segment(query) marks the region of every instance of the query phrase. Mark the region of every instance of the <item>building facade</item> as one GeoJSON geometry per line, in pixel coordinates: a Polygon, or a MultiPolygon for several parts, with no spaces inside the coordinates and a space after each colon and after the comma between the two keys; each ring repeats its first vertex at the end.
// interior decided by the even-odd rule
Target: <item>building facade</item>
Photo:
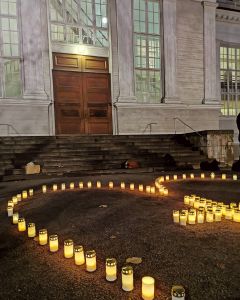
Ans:
{"type": "Polygon", "coordinates": [[[12,134],[32,135],[79,134],[119,134],[168,133],[204,130],[235,129],[237,135],[235,117],[240,111],[240,0],[209,0],[205,1],[197,0],[0,0],[0,70],[0,135],[12,134]]]}

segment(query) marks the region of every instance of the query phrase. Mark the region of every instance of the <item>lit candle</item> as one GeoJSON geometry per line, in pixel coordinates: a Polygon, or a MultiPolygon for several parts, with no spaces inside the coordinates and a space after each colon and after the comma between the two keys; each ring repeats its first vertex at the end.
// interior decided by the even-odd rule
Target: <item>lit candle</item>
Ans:
{"type": "Polygon", "coordinates": [[[61,185],[61,190],[64,191],[66,189],[66,185],[67,184],[63,183],[61,185]]]}
{"type": "Polygon", "coordinates": [[[107,258],[106,261],[106,280],[112,282],[116,280],[117,278],[117,262],[115,258],[107,258]]]}
{"type": "Polygon", "coordinates": [[[125,183],[123,182],[122,181],[120,185],[121,189],[125,189],[125,183]]]}
{"type": "Polygon", "coordinates": [[[86,270],[89,272],[94,272],[96,269],[96,254],[95,250],[91,250],[86,252],[86,270]]]}
{"type": "Polygon", "coordinates": [[[13,196],[12,199],[14,205],[16,205],[18,202],[18,200],[16,196],[13,196]]]}
{"type": "Polygon", "coordinates": [[[74,189],[75,185],[74,182],[71,182],[70,185],[70,189],[74,189]]]}
{"type": "Polygon", "coordinates": [[[42,192],[45,193],[47,192],[47,187],[48,186],[44,185],[42,187],[42,192]]]}
{"type": "Polygon", "coordinates": [[[142,184],[140,184],[139,187],[139,192],[143,192],[144,188],[142,184]]]}
{"type": "Polygon", "coordinates": [[[190,176],[191,179],[195,179],[193,178],[195,177],[193,173],[191,173],[190,176]]]}
{"type": "Polygon", "coordinates": [[[207,210],[206,215],[206,222],[213,222],[214,220],[214,215],[212,210],[207,210]]]}
{"type": "Polygon", "coordinates": [[[29,196],[33,196],[34,194],[34,190],[33,189],[29,189],[29,196]]]}
{"type": "Polygon", "coordinates": [[[18,224],[19,214],[20,213],[17,212],[13,213],[12,219],[12,223],[14,224],[18,224]]]}
{"type": "Polygon", "coordinates": [[[233,215],[232,208],[226,208],[225,211],[225,219],[228,220],[232,220],[233,215]]]}
{"type": "Polygon", "coordinates": [[[111,180],[109,183],[109,189],[113,189],[114,184],[111,180]]]}
{"type": "Polygon", "coordinates": [[[198,209],[200,204],[200,199],[195,198],[194,205],[193,204],[194,208],[198,209]]]}
{"type": "Polygon", "coordinates": [[[226,174],[222,174],[222,180],[226,180],[226,174]]]}
{"type": "Polygon", "coordinates": [[[234,202],[230,203],[230,208],[233,208],[231,209],[236,208],[237,208],[237,203],[232,203],[234,202]]]}
{"type": "Polygon", "coordinates": [[[97,184],[97,188],[101,188],[101,182],[99,181],[98,180],[96,186],[97,184]]]}
{"type": "Polygon", "coordinates": [[[164,182],[165,180],[164,176],[161,176],[159,180],[159,182],[164,182]]]}
{"type": "Polygon", "coordinates": [[[151,187],[151,194],[155,194],[155,187],[151,187]]]}
{"type": "Polygon", "coordinates": [[[170,176],[168,175],[165,177],[167,182],[168,181],[170,180],[170,176]]]}
{"type": "Polygon", "coordinates": [[[64,257],[67,258],[72,258],[74,254],[74,245],[73,240],[69,239],[67,240],[65,240],[64,243],[64,257]]]}
{"type": "Polygon", "coordinates": [[[27,199],[28,195],[28,193],[25,189],[25,191],[22,191],[22,199],[27,199]]]}
{"type": "Polygon", "coordinates": [[[239,209],[235,209],[233,215],[233,221],[236,222],[240,222],[240,210],[239,209]]]}
{"type": "Polygon", "coordinates": [[[79,188],[82,189],[83,189],[84,186],[83,182],[79,182],[79,188]]]}
{"type": "Polygon", "coordinates": [[[8,217],[12,217],[13,215],[13,207],[11,206],[7,206],[7,211],[8,217]]]}
{"type": "Polygon", "coordinates": [[[14,205],[13,200],[9,200],[8,202],[8,206],[14,207],[14,205]]]}
{"type": "Polygon", "coordinates": [[[132,184],[131,182],[130,186],[130,190],[133,191],[135,187],[133,182],[132,184]]]}
{"type": "Polygon", "coordinates": [[[19,203],[22,199],[22,195],[21,194],[17,194],[17,199],[19,203]]]}
{"type": "Polygon", "coordinates": [[[182,211],[181,213],[180,211],[180,220],[179,224],[183,226],[186,226],[187,218],[187,217],[186,213],[182,211]]]}
{"type": "Polygon", "coordinates": [[[48,236],[47,229],[43,229],[39,230],[39,244],[42,245],[46,245],[48,242],[48,236]]]}
{"type": "Polygon", "coordinates": [[[151,187],[150,186],[146,186],[146,192],[149,193],[151,192],[151,187]]]}
{"type": "Polygon", "coordinates": [[[155,279],[151,277],[147,276],[142,278],[142,298],[145,300],[152,300],[154,299],[155,289],[155,279]]]}
{"type": "Polygon", "coordinates": [[[211,179],[215,179],[215,173],[212,172],[210,175],[211,179]]]}
{"type": "Polygon", "coordinates": [[[75,264],[78,265],[83,265],[85,263],[85,259],[83,246],[78,245],[74,247],[74,254],[75,264]]]}
{"type": "Polygon", "coordinates": [[[168,194],[168,189],[164,188],[164,195],[167,196],[168,194]]]}
{"type": "Polygon", "coordinates": [[[36,230],[35,223],[28,223],[28,237],[31,238],[35,237],[36,235],[36,230]]]}
{"type": "Polygon", "coordinates": [[[53,191],[57,191],[58,188],[57,184],[53,184],[53,191]]]}
{"type": "Polygon", "coordinates": [[[18,221],[18,231],[21,232],[26,231],[26,222],[24,218],[19,218],[18,221]]]}
{"type": "Polygon", "coordinates": [[[192,206],[194,205],[195,197],[191,196],[189,198],[189,205],[192,206]]]}
{"type": "Polygon", "coordinates": [[[238,177],[235,173],[233,176],[233,180],[235,181],[239,178],[238,177]]]}
{"type": "Polygon", "coordinates": [[[204,179],[205,178],[205,174],[203,173],[201,173],[201,179],[204,179]]]}
{"type": "Polygon", "coordinates": [[[173,210],[173,222],[175,223],[179,223],[179,211],[177,210],[173,210]]]}
{"type": "Polygon", "coordinates": [[[216,209],[215,212],[215,220],[216,222],[220,222],[222,217],[222,211],[220,209],[216,209]]]}
{"type": "Polygon", "coordinates": [[[179,178],[178,177],[177,175],[174,175],[173,178],[175,181],[179,178]]]}
{"type": "Polygon", "coordinates": [[[182,177],[184,180],[187,178],[186,174],[183,174],[182,177]]]}
{"type": "Polygon", "coordinates": [[[174,287],[173,285],[171,292],[172,296],[172,300],[185,300],[185,290],[182,286],[176,285],[174,287]]]}
{"type": "Polygon", "coordinates": [[[190,196],[186,195],[184,197],[184,203],[185,205],[189,205],[189,197],[190,196]]]}
{"type": "Polygon", "coordinates": [[[49,248],[50,252],[57,252],[59,248],[58,235],[54,234],[56,235],[50,235],[49,238],[49,248]]]}
{"type": "Polygon", "coordinates": [[[188,216],[188,224],[195,224],[196,220],[196,212],[194,210],[190,210],[192,211],[189,211],[188,216]]]}
{"type": "Polygon", "coordinates": [[[160,187],[159,191],[160,195],[164,195],[164,187],[160,187]]]}
{"type": "Polygon", "coordinates": [[[203,198],[201,198],[199,204],[199,206],[204,207],[205,207],[206,203],[206,200],[203,198]]]}
{"type": "Polygon", "coordinates": [[[128,292],[133,290],[134,287],[133,282],[133,268],[130,266],[126,266],[122,268],[122,288],[123,290],[128,292]]]}
{"type": "Polygon", "coordinates": [[[200,223],[204,223],[204,211],[198,211],[197,214],[197,222],[200,223]]]}
{"type": "Polygon", "coordinates": [[[88,182],[87,185],[88,188],[91,188],[92,186],[92,182],[88,182]]]}

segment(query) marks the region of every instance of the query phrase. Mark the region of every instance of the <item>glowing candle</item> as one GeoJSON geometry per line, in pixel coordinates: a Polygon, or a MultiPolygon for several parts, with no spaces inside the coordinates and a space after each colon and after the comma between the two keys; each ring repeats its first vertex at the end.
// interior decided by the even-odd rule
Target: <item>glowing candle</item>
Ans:
{"type": "Polygon", "coordinates": [[[182,177],[184,181],[187,177],[186,174],[183,174],[182,177]]]}
{"type": "Polygon", "coordinates": [[[226,180],[226,174],[222,174],[222,180],[226,180]]]}
{"type": "Polygon", "coordinates": [[[8,217],[12,217],[13,215],[13,207],[11,206],[7,206],[7,211],[8,217]]]}
{"type": "Polygon", "coordinates": [[[240,210],[239,209],[235,209],[233,215],[233,221],[236,222],[240,222],[240,210]]]}
{"type": "Polygon", "coordinates": [[[168,175],[165,177],[167,182],[168,181],[170,180],[170,176],[168,175]]]}
{"type": "Polygon", "coordinates": [[[83,189],[84,186],[83,182],[79,182],[79,188],[82,189],[83,189]]]}
{"type": "Polygon", "coordinates": [[[151,187],[150,186],[146,186],[146,193],[150,193],[151,191],[151,187]]]}
{"type": "Polygon", "coordinates": [[[139,191],[142,192],[143,192],[144,188],[142,184],[140,184],[139,187],[139,191]]]}
{"type": "Polygon", "coordinates": [[[215,213],[215,220],[216,222],[220,222],[222,217],[222,211],[220,209],[216,209],[214,215],[215,213]]]}
{"type": "Polygon", "coordinates": [[[121,189],[125,189],[125,183],[123,182],[122,181],[120,185],[121,189]]]}
{"type": "Polygon", "coordinates": [[[14,205],[16,205],[18,202],[18,200],[16,196],[13,196],[12,199],[14,205]]]}
{"type": "Polygon", "coordinates": [[[226,208],[225,211],[225,219],[228,220],[232,220],[233,215],[232,208],[226,208]]]}
{"type": "Polygon", "coordinates": [[[130,190],[133,191],[135,187],[133,182],[132,184],[131,182],[130,186],[130,190]]]}
{"type": "Polygon", "coordinates": [[[83,246],[78,245],[74,247],[74,254],[75,264],[78,265],[83,265],[85,263],[85,259],[83,246]]]}
{"type": "Polygon", "coordinates": [[[86,270],[89,272],[94,272],[96,269],[96,254],[95,250],[91,250],[86,252],[86,270]]]}
{"type": "Polygon", "coordinates": [[[195,198],[194,205],[193,204],[194,208],[198,209],[200,204],[200,199],[195,198]]]}
{"type": "Polygon", "coordinates": [[[192,206],[194,205],[195,197],[191,196],[189,198],[189,205],[192,206]]]}
{"type": "Polygon", "coordinates": [[[233,180],[235,181],[239,178],[238,177],[235,173],[233,176],[233,180]]]}
{"type": "Polygon", "coordinates": [[[168,189],[164,188],[164,195],[167,196],[168,194],[168,189]]]}
{"type": "Polygon", "coordinates": [[[35,223],[28,223],[28,237],[31,238],[35,237],[36,235],[36,230],[35,223]]]}
{"type": "Polygon", "coordinates": [[[147,276],[142,278],[142,298],[145,300],[152,300],[154,299],[155,289],[155,279],[151,277],[147,276]]]}
{"type": "Polygon", "coordinates": [[[185,300],[185,290],[182,286],[176,285],[174,287],[173,285],[171,292],[172,296],[172,300],[185,300]]]}
{"type": "Polygon", "coordinates": [[[74,254],[74,245],[73,240],[69,239],[67,240],[65,240],[64,243],[64,257],[67,258],[72,258],[74,254]]]}
{"type": "Polygon", "coordinates": [[[58,235],[54,234],[56,235],[50,235],[49,238],[49,248],[50,252],[57,252],[59,248],[58,235]]]}
{"type": "Polygon", "coordinates": [[[106,280],[112,282],[116,280],[117,278],[117,262],[115,258],[107,258],[106,261],[106,280]]]}
{"type": "Polygon", "coordinates": [[[178,177],[177,175],[174,175],[173,178],[175,181],[179,178],[178,177]]]}
{"type": "Polygon", "coordinates": [[[111,180],[109,183],[109,189],[113,189],[114,184],[111,180]]]}
{"type": "Polygon", "coordinates": [[[24,218],[19,218],[18,221],[18,231],[21,232],[26,231],[26,222],[24,218]]]}
{"type": "Polygon", "coordinates": [[[42,187],[42,192],[45,193],[47,192],[47,187],[48,186],[44,185],[42,187]]]}
{"type": "Polygon", "coordinates": [[[215,173],[212,172],[210,175],[211,179],[215,179],[215,173]]]}
{"type": "Polygon", "coordinates": [[[128,292],[133,290],[134,286],[133,281],[133,268],[130,266],[126,266],[122,268],[122,288],[124,291],[128,291],[128,292]]]}
{"type": "Polygon", "coordinates": [[[47,229],[43,229],[39,230],[39,244],[42,245],[46,245],[48,242],[48,236],[47,229]]]}
{"type": "Polygon", "coordinates": [[[232,203],[234,202],[230,203],[230,208],[233,208],[231,209],[236,208],[237,208],[237,203],[232,203]]]}
{"type": "Polygon", "coordinates": [[[96,186],[97,184],[97,188],[101,188],[101,182],[99,181],[98,180],[96,186]]]}
{"type": "Polygon", "coordinates": [[[207,210],[206,215],[206,222],[213,222],[214,220],[214,215],[212,210],[207,210]]]}
{"type": "Polygon", "coordinates": [[[57,184],[53,184],[53,190],[54,192],[57,191],[58,188],[57,184]]]}
{"type": "Polygon", "coordinates": [[[186,213],[182,211],[181,213],[180,211],[180,220],[179,224],[183,226],[186,226],[187,218],[187,217],[186,213]]]}
{"type": "Polygon", "coordinates": [[[206,203],[206,200],[202,198],[201,197],[199,204],[199,206],[204,207],[205,207],[206,203]]]}
{"type": "Polygon", "coordinates": [[[19,203],[22,199],[22,195],[21,194],[17,194],[17,199],[19,203]]]}
{"type": "Polygon", "coordinates": [[[92,182],[91,181],[87,183],[87,187],[90,188],[92,187],[92,182]]]}
{"type": "Polygon", "coordinates": [[[185,205],[189,205],[189,197],[190,196],[186,195],[184,197],[184,203],[185,205]]]}
{"type": "Polygon", "coordinates": [[[175,223],[179,223],[179,211],[177,210],[173,210],[173,222],[175,223]]]}
{"type": "Polygon", "coordinates": [[[75,188],[75,186],[74,182],[71,182],[70,184],[70,188],[71,190],[75,188]]]}
{"type": "Polygon", "coordinates": [[[29,196],[33,196],[34,194],[34,190],[33,189],[29,189],[29,196]]]}
{"type": "Polygon", "coordinates": [[[203,173],[201,173],[201,179],[204,179],[205,178],[205,174],[203,173]]]}
{"type": "Polygon", "coordinates": [[[191,179],[195,179],[193,178],[195,177],[193,173],[191,173],[190,176],[191,179]]]}
{"type": "Polygon", "coordinates": [[[22,191],[22,199],[27,199],[28,195],[28,193],[25,189],[25,191],[22,191]]]}
{"type": "Polygon", "coordinates": [[[164,195],[164,187],[161,187],[159,190],[160,195],[164,195]]]}
{"type": "Polygon", "coordinates": [[[12,219],[12,223],[14,224],[18,224],[19,214],[20,213],[17,212],[13,213],[12,219]]]}
{"type": "Polygon", "coordinates": [[[159,182],[164,182],[165,180],[164,176],[161,176],[159,180],[159,182]]]}
{"type": "Polygon", "coordinates": [[[198,211],[197,214],[197,222],[200,223],[204,223],[204,211],[198,211]]]}
{"type": "Polygon", "coordinates": [[[61,190],[64,191],[66,189],[66,185],[67,184],[63,183],[61,185],[61,190]]]}
{"type": "Polygon", "coordinates": [[[196,212],[192,210],[190,212],[189,210],[188,217],[188,224],[195,224],[196,220],[196,212]]]}
{"type": "Polygon", "coordinates": [[[151,194],[155,194],[155,187],[151,187],[150,192],[151,190],[151,194]]]}
{"type": "Polygon", "coordinates": [[[8,206],[14,207],[14,205],[13,200],[9,200],[8,202],[8,206]]]}

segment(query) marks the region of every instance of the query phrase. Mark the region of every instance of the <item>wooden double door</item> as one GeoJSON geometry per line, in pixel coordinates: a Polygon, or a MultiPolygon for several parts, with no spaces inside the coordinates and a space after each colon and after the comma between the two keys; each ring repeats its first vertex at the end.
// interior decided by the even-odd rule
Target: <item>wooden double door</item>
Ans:
{"type": "MultiPolygon", "coordinates": [[[[57,134],[112,134],[112,115],[110,85],[110,78],[109,74],[99,68],[98,59],[96,58],[89,60],[93,63],[88,65],[94,69],[92,73],[90,68],[86,73],[79,68],[76,70],[69,67],[66,57],[72,58],[73,56],[66,55],[62,58],[66,66],[57,65],[53,71],[54,92],[55,108],[56,128],[57,134]]],[[[80,66],[82,67],[80,59],[80,66]]]]}

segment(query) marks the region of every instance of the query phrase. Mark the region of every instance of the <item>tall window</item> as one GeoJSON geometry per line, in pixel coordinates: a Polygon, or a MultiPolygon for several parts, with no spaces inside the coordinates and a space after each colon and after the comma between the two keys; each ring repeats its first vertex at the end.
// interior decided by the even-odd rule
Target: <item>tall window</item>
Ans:
{"type": "Polygon", "coordinates": [[[240,48],[223,46],[220,49],[220,55],[221,89],[221,93],[222,107],[221,111],[223,115],[230,116],[236,116],[240,111],[240,48]]]}
{"type": "Polygon", "coordinates": [[[3,74],[2,78],[0,94],[1,97],[19,97],[21,94],[21,83],[20,60],[19,37],[17,11],[17,0],[0,0],[0,57],[0,64],[1,74],[3,74]]]}
{"type": "Polygon", "coordinates": [[[133,0],[134,6],[134,49],[135,57],[134,61],[135,69],[135,82],[137,99],[141,102],[160,102],[162,95],[161,68],[161,42],[160,19],[160,0],[133,0]]]}
{"type": "Polygon", "coordinates": [[[88,44],[103,47],[108,47],[108,30],[107,7],[107,0],[50,0],[51,35],[52,41],[73,44],[88,44]]]}

